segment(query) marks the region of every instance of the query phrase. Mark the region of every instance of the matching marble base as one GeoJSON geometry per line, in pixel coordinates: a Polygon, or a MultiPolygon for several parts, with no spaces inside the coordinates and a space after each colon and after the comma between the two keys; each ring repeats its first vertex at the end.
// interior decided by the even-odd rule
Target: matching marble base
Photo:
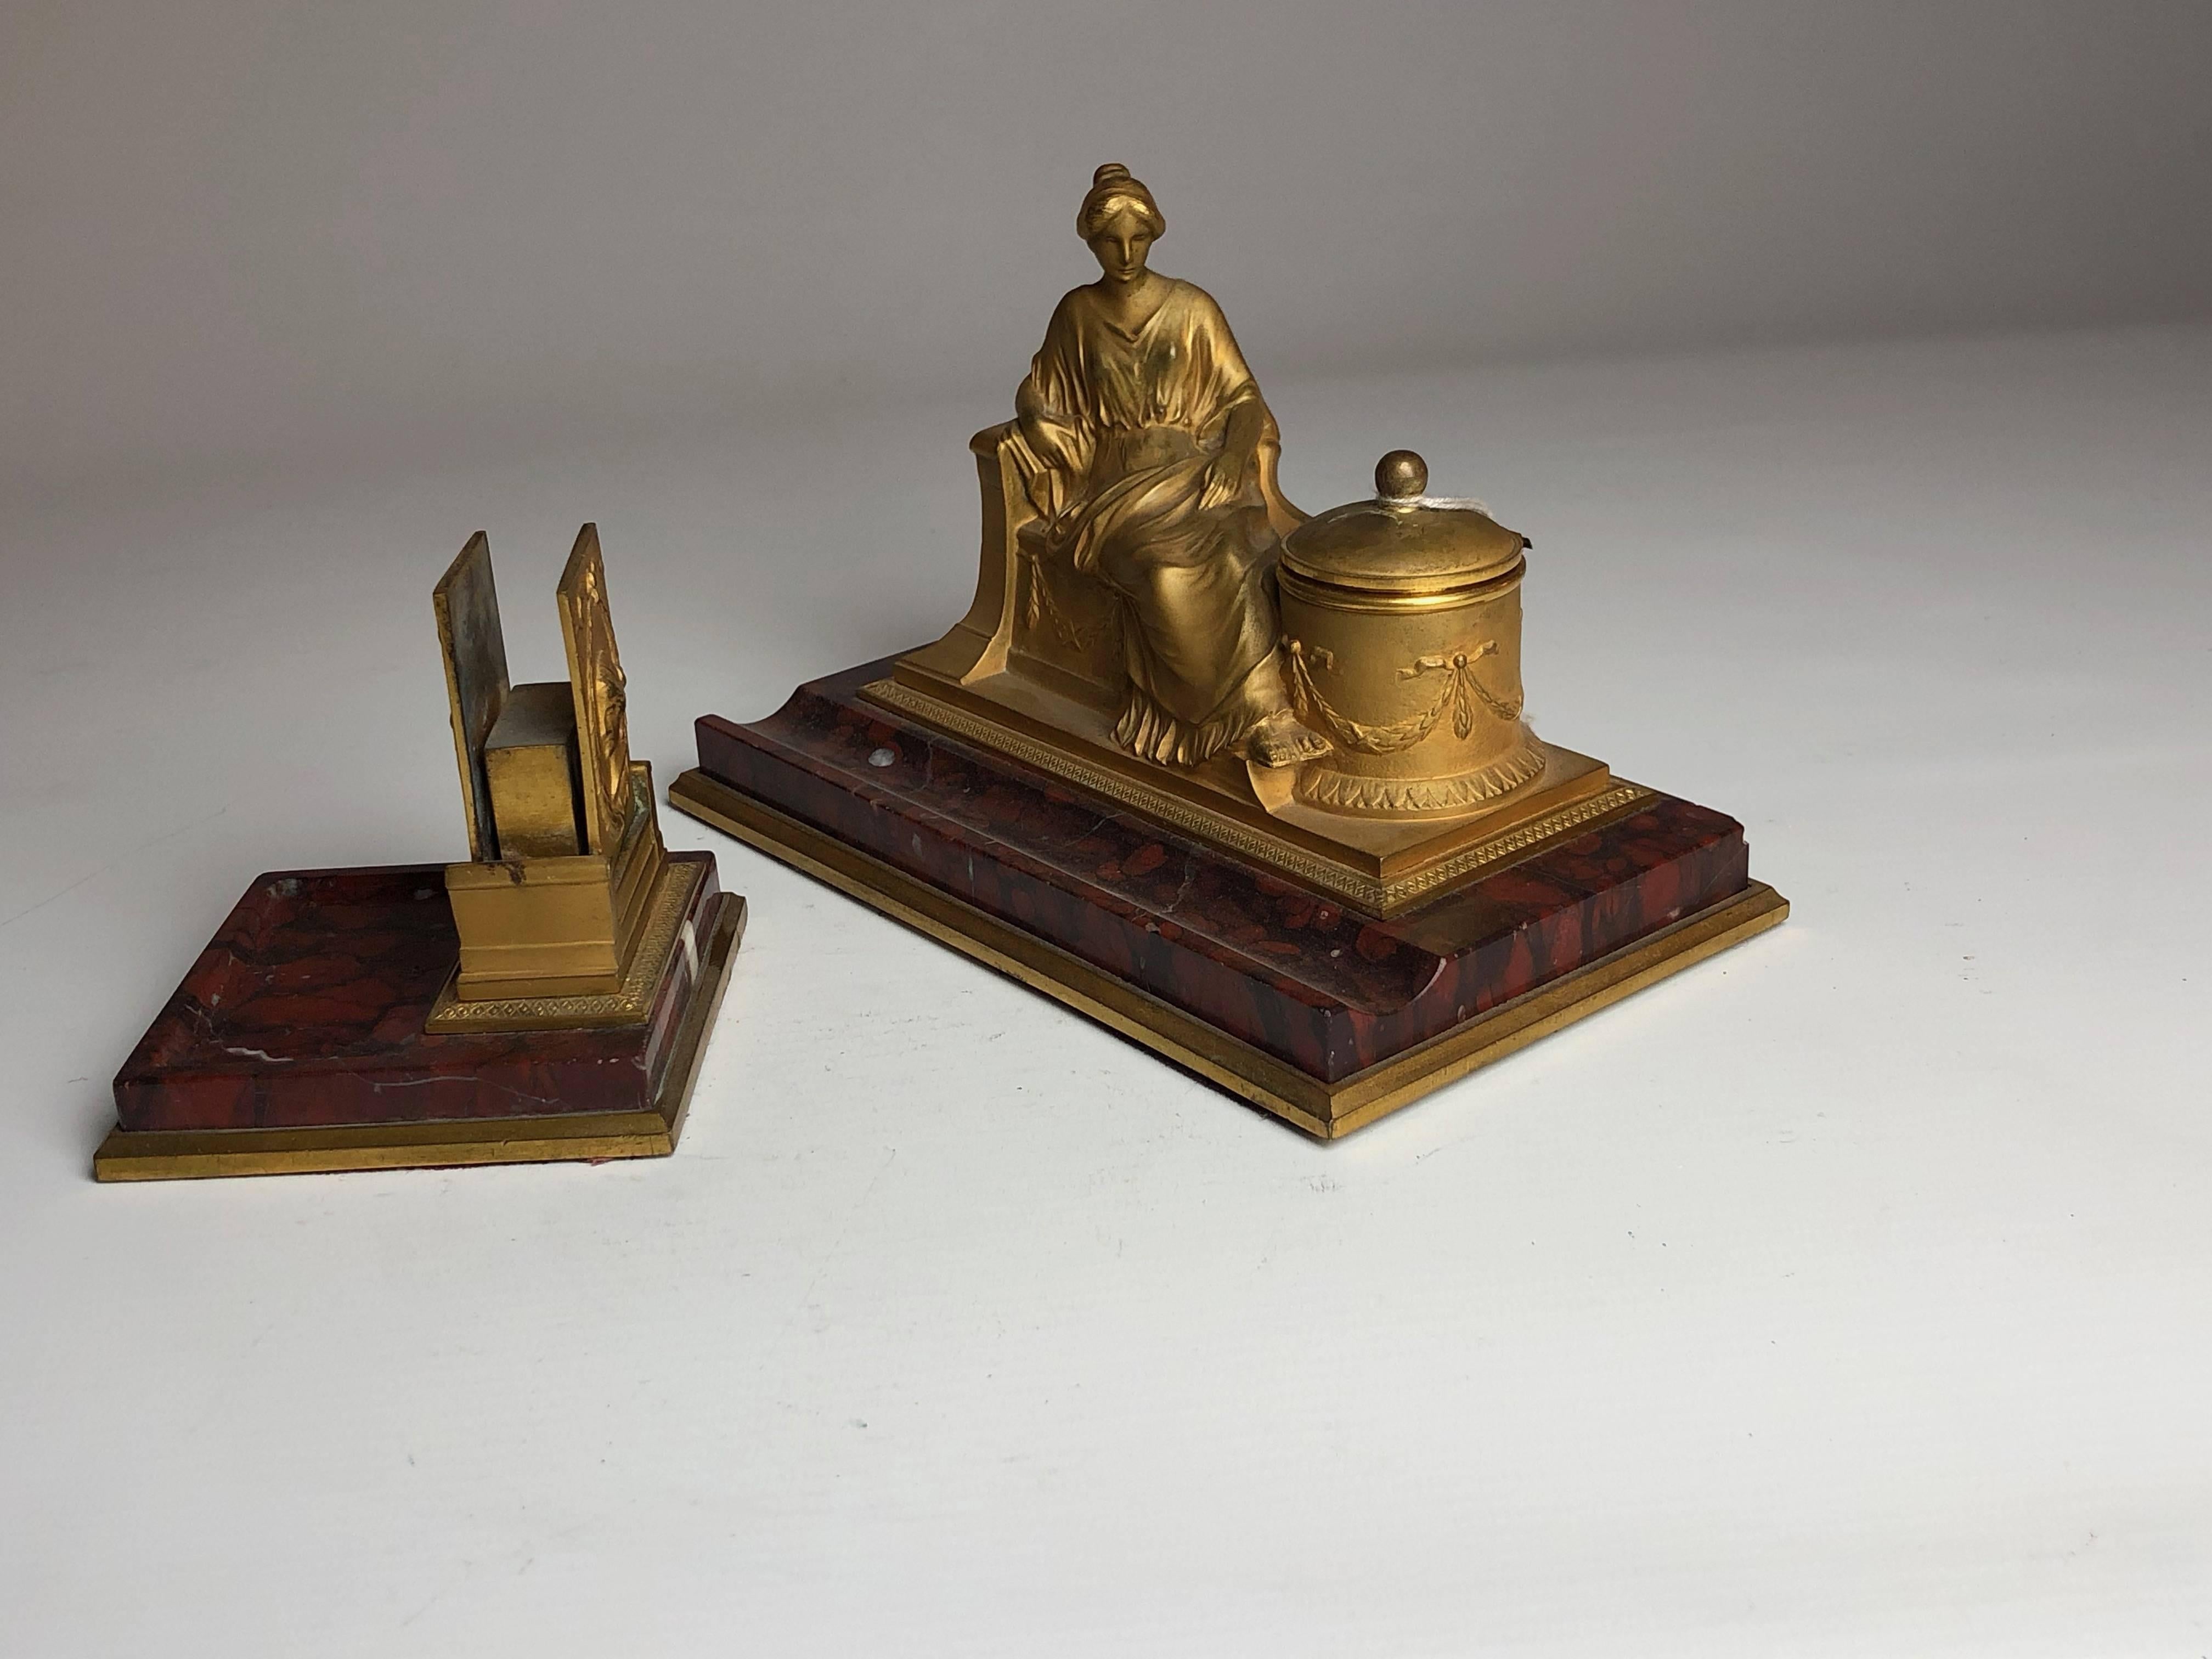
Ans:
{"type": "Polygon", "coordinates": [[[428,1033],[424,1024],[459,957],[442,865],[275,872],[258,878],[208,945],[114,1080],[118,1125],[95,1155],[94,1176],[106,1181],[280,1172],[646,1157],[672,1152],[745,921],[744,900],[720,891],[711,854],[671,854],[669,878],[687,884],[676,945],[636,1020],[593,1028],[428,1033]]]}
{"type": "Polygon", "coordinates": [[[747,726],[708,715],[696,723],[700,763],[671,787],[672,803],[1081,1011],[1316,1136],[1338,1137],[1532,1040],[1784,919],[1787,902],[1749,875],[1742,826],[1723,815],[1669,795],[1647,794],[1387,920],[1239,860],[1145,816],[860,697],[860,689],[886,673],[887,659],[803,686],[775,716],[747,726]]]}
{"type": "MultiPolygon", "coordinates": [[[[744,726],[710,715],[697,722],[700,763],[671,788],[673,804],[1061,1001],[1316,1136],[1333,1139],[1785,918],[1787,902],[1750,876],[1741,825],[1689,801],[1651,793],[1386,919],[1237,859],[1143,815],[860,697],[887,660],[807,684],[771,719],[744,726]]],[[[442,865],[269,873],[252,884],[115,1079],[118,1123],[94,1161],[101,1181],[666,1155],[673,1148],[745,921],[744,901],[720,891],[709,854],[669,855],[680,941],[632,1021],[592,1027],[429,1032],[424,1026],[459,956],[442,865]]]]}

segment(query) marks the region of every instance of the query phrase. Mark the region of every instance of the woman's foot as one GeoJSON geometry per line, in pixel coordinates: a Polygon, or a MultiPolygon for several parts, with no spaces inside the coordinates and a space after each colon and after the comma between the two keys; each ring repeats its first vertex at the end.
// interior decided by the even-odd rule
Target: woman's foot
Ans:
{"type": "Polygon", "coordinates": [[[1329,741],[1302,723],[1287,708],[1271,713],[1251,732],[1245,744],[1246,757],[1255,764],[1269,768],[1285,767],[1322,758],[1332,751],[1329,741]]]}

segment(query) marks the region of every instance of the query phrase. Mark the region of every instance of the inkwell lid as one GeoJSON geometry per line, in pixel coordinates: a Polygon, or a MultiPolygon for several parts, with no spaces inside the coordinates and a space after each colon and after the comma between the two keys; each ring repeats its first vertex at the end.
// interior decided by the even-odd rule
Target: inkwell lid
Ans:
{"type": "Polygon", "coordinates": [[[1508,574],[1518,568],[1528,538],[1496,523],[1480,501],[1427,495],[1428,468],[1418,453],[1399,449],[1384,455],[1376,466],[1376,496],[1325,511],[1295,528],[1283,545],[1280,562],[1285,569],[1315,582],[1385,593],[1422,594],[1455,590],[1508,574]]]}

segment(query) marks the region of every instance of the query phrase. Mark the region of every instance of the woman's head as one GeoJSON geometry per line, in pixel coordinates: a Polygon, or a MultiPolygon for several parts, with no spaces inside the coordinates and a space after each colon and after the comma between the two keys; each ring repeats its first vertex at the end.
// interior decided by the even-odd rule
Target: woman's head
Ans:
{"type": "Polygon", "coordinates": [[[1077,216],[1078,234],[1090,246],[1109,279],[1127,282],[1142,274],[1150,245],[1165,232],[1164,219],[1147,187],[1119,162],[1099,167],[1077,216]]]}

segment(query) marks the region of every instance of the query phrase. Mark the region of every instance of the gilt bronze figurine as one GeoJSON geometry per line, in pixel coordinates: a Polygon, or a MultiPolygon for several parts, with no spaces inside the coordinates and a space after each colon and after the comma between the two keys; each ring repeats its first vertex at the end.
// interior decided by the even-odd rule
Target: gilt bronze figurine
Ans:
{"type": "Polygon", "coordinates": [[[710,716],[699,722],[700,763],[671,789],[673,802],[1079,1009],[1318,1135],[1335,1136],[1784,916],[1787,906],[1748,874],[1740,824],[1615,776],[1604,763],[1539,739],[1523,715],[1520,605],[1529,544],[1475,501],[1432,495],[1421,457],[1392,450],[1376,467],[1376,495],[1308,519],[1280,491],[1279,430],[1221,310],[1203,289],[1149,267],[1166,222],[1149,188],[1113,163],[1098,168],[1075,218],[1102,275],[1060,299],[1006,422],[973,438],[982,492],[981,568],[968,614],[934,644],[805,686],[776,717],[746,727],[710,716]]]}
{"type": "Polygon", "coordinates": [[[1100,662],[1091,678],[1118,685],[1121,701],[1113,740],[1129,753],[1164,764],[1189,767],[1229,750],[1267,768],[1291,765],[1324,755],[1328,744],[1299,721],[1288,702],[1272,571],[1279,532],[1297,519],[1273,486],[1274,422],[1218,305],[1202,289],[1149,270],[1148,252],[1166,225],[1149,191],[1119,165],[1102,167],[1077,216],[1078,230],[1103,269],[1099,282],[1072,290],[1060,301],[995,452],[1032,514],[1019,527],[1015,547],[1030,566],[1030,615],[1053,602],[1055,629],[1043,639],[1073,672],[1090,670],[1085,637],[1038,580],[1038,572],[1064,570],[1091,581],[1109,602],[1086,605],[1098,642],[1118,645],[1118,662],[1100,662]]]}

